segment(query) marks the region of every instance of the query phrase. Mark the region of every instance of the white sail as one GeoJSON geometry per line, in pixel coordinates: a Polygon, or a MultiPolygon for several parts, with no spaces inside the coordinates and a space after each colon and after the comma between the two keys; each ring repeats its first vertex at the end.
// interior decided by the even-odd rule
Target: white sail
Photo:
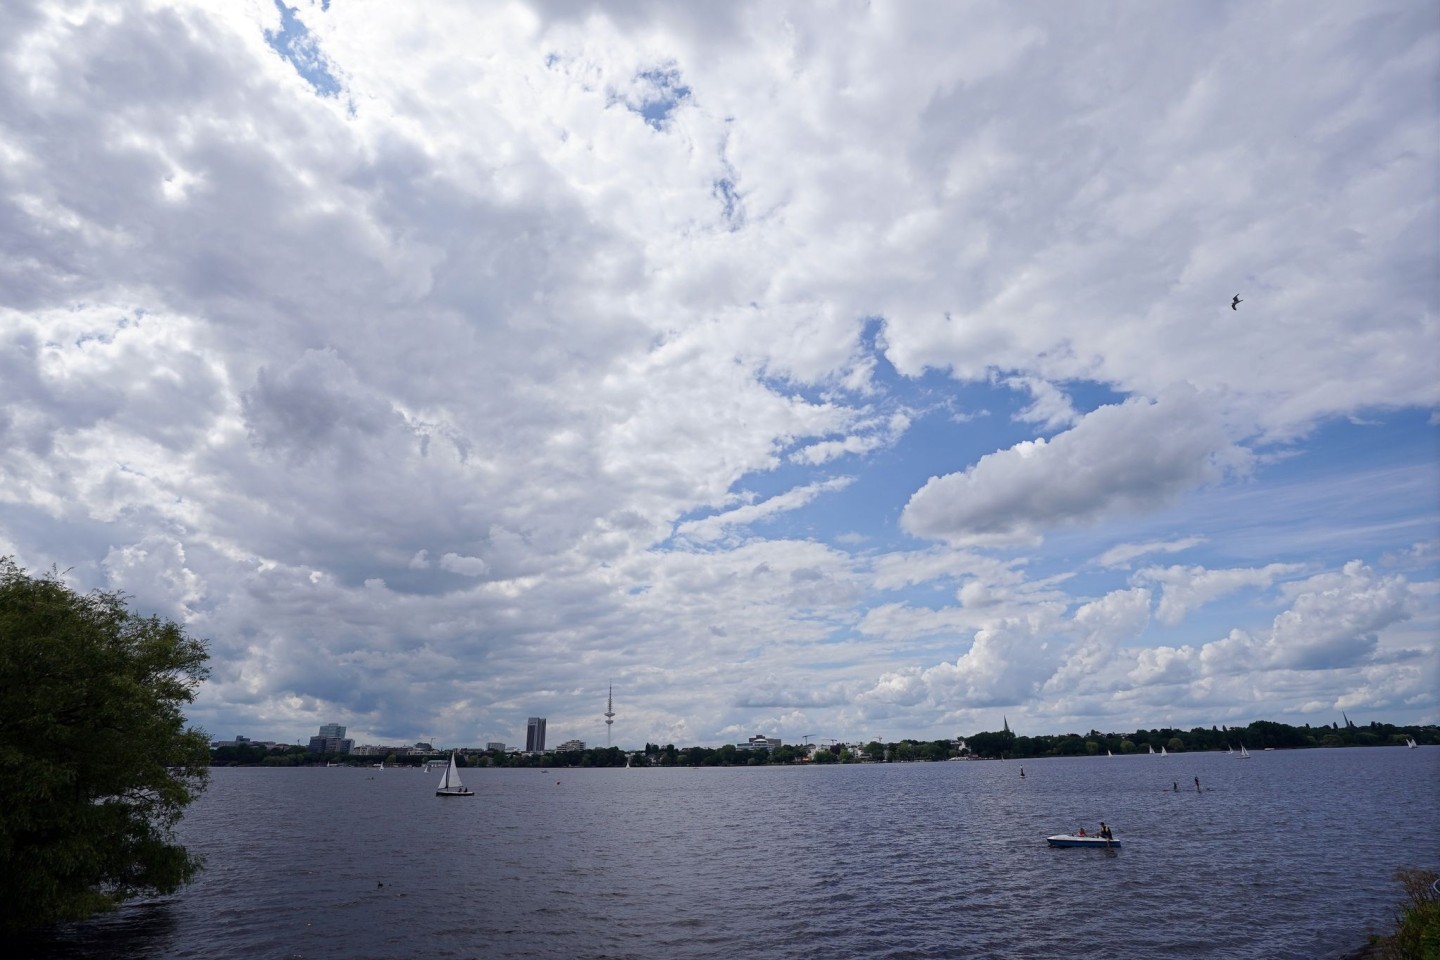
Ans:
{"type": "Polygon", "coordinates": [[[1239,755],[1239,758],[1249,758],[1250,754],[1243,744],[1241,744],[1239,755]]]}
{"type": "Polygon", "coordinates": [[[463,784],[460,778],[455,755],[454,751],[438,786],[439,791],[456,791],[463,790],[463,784]]]}
{"type": "Polygon", "coordinates": [[[1166,749],[1163,745],[1159,754],[1161,756],[1168,756],[1167,751],[1166,753],[1166,749]]]}

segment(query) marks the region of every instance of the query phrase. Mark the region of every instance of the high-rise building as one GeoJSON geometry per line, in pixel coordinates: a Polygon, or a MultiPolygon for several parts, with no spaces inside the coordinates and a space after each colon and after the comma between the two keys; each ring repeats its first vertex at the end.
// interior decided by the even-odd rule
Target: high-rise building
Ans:
{"type": "Polygon", "coordinates": [[[320,726],[319,735],[309,739],[308,751],[316,753],[333,753],[346,754],[350,753],[353,747],[353,740],[345,738],[346,726],[336,724],[328,724],[320,726]]]}
{"type": "Polygon", "coordinates": [[[542,717],[530,717],[527,722],[526,753],[543,753],[545,749],[545,741],[546,719],[542,717]]]}
{"type": "Polygon", "coordinates": [[[310,753],[326,753],[349,754],[353,747],[353,740],[346,738],[329,738],[316,736],[311,738],[307,748],[310,753]]]}

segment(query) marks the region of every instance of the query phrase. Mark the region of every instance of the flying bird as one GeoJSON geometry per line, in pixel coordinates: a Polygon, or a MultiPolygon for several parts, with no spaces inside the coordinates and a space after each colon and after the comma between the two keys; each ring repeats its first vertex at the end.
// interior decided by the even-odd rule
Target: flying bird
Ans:
{"type": "Polygon", "coordinates": [[[1243,302],[1237,295],[1235,295],[1232,302],[1232,310],[1236,310],[1238,303],[1243,302]]]}

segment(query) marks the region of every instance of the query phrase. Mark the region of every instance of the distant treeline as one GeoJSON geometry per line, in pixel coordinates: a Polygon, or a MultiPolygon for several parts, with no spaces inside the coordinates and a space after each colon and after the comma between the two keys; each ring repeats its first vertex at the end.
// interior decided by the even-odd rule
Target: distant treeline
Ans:
{"type": "Polygon", "coordinates": [[[1440,744],[1440,726],[1404,726],[1375,722],[1362,726],[1353,723],[1298,727],[1270,721],[1255,721],[1243,727],[1227,726],[1196,727],[1186,731],[1172,728],[1140,729],[1130,733],[1103,733],[1093,730],[1083,736],[1078,734],[1019,736],[1010,731],[978,733],[965,739],[971,755],[988,758],[1029,758],[1133,753],[1164,748],[1169,753],[1238,750],[1242,745],[1249,750],[1368,746],[1404,746],[1408,737],[1420,744],[1440,744]]]}
{"type": "MultiPolygon", "coordinates": [[[[980,732],[958,740],[871,742],[862,746],[833,743],[784,745],[772,750],[743,748],[728,744],[717,748],[646,744],[644,751],[623,751],[618,746],[532,755],[494,751],[460,751],[461,766],[536,768],[654,766],[726,766],[807,763],[903,762],[961,759],[1031,758],[1142,753],[1163,748],[1168,753],[1236,750],[1243,746],[1250,750],[1404,745],[1409,737],[1419,744],[1440,744],[1440,726],[1399,726],[1381,723],[1297,727],[1269,721],[1255,721],[1244,727],[1211,726],[1181,730],[1172,728],[1140,729],[1130,733],[1102,733],[1020,736],[1009,730],[980,732]]],[[[428,759],[442,759],[445,754],[395,756],[316,754],[298,746],[275,749],[241,743],[212,750],[213,766],[305,766],[335,763],[350,766],[418,767],[428,759]]]]}

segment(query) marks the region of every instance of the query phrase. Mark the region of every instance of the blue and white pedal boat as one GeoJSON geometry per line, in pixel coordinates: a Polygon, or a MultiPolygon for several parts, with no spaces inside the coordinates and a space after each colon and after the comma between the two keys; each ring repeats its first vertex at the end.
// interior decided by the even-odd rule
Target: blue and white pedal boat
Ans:
{"type": "Polygon", "coordinates": [[[1120,841],[1097,836],[1070,834],[1064,834],[1047,837],[1047,843],[1053,847],[1096,847],[1106,849],[1117,849],[1121,847],[1120,841]]]}

